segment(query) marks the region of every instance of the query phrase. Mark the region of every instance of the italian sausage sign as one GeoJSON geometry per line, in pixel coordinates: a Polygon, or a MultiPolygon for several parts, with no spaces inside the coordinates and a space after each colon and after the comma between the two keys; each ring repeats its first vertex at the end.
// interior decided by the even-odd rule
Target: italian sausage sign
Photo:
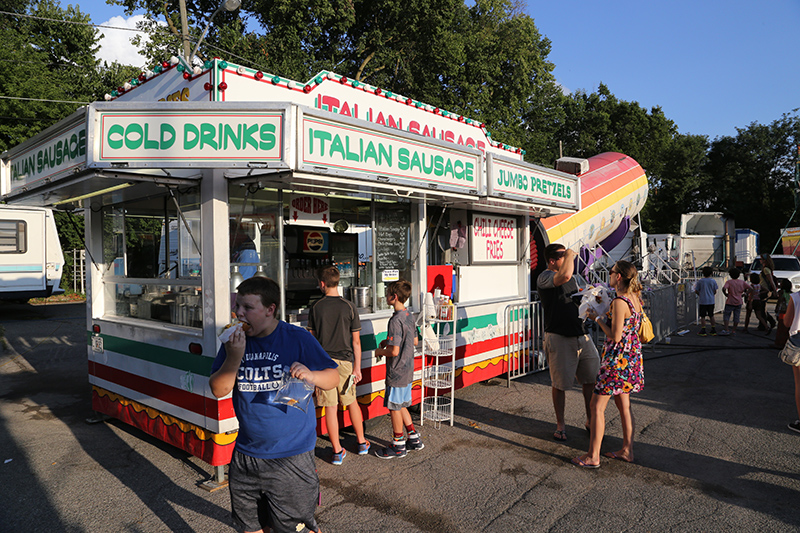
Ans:
{"type": "Polygon", "coordinates": [[[512,263],[517,261],[518,235],[517,219],[514,217],[483,214],[474,214],[470,228],[471,248],[472,263],[512,263]]]}

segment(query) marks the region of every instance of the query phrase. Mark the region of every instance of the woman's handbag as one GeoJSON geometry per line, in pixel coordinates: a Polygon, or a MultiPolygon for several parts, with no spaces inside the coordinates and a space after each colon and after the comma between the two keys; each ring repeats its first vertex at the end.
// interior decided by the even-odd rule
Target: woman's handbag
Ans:
{"type": "Polygon", "coordinates": [[[800,366],[800,348],[792,343],[791,339],[788,339],[784,347],[779,354],[779,358],[785,363],[794,366],[800,366]]]}
{"type": "Polygon", "coordinates": [[[655,338],[653,327],[651,322],[649,318],[642,308],[642,318],[639,330],[638,332],[641,343],[648,343],[655,338]]]}

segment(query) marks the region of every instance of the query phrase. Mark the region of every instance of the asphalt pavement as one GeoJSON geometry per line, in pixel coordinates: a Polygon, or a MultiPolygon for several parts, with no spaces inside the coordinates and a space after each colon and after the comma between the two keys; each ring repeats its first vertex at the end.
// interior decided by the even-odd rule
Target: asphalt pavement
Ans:
{"type": "MultiPolygon", "coordinates": [[[[324,532],[691,531],[797,531],[800,527],[800,436],[785,427],[796,417],[791,369],[777,359],[773,332],[699,338],[696,326],[689,333],[645,349],[645,389],[631,398],[636,424],[635,465],[604,458],[598,470],[584,470],[569,463],[589,446],[579,388],[567,392],[567,442],[556,442],[548,373],[536,373],[508,384],[501,377],[456,392],[454,426],[417,425],[426,448],[392,460],[354,454],[355,436],[346,432],[344,443],[349,452],[342,466],[330,465],[331,445],[323,436],[315,450],[323,495],[317,518],[324,532]]],[[[211,467],[116,420],[91,425],[90,387],[87,380],[85,307],[81,304],[34,306],[2,303],[0,321],[6,341],[0,355],[0,530],[14,532],[44,531],[103,532],[231,531],[228,490],[208,492],[199,486],[211,477],[211,467]]],[[[618,413],[610,403],[603,451],[619,449],[621,437],[618,413]]],[[[391,432],[388,416],[369,423],[367,433],[374,446],[385,445],[391,432]]]]}

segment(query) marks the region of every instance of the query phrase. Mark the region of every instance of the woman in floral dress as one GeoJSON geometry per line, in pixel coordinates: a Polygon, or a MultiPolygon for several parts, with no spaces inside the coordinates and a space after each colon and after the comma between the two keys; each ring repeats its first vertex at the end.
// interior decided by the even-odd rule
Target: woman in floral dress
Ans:
{"type": "Polygon", "coordinates": [[[634,421],[630,406],[630,393],[641,391],[644,385],[641,345],[638,333],[642,318],[641,286],[635,266],[627,261],[618,261],[610,271],[609,285],[616,290],[616,296],[611,304],[610,321],[605,317],[600,317],[589,311],[589,318],[595,320],[606,336],[600,369],[590,405],[591,414],[590,427],[590,447],[588,453],[573,459],[572,463],[584,468],[598,468],[600,464],[600,452],[605,426],[605,409],[612,395],[619,411],[623,433],[623,441],[621,450],[606,453],[605,457],[630,462],[634,461],[633,447],[634,421]]]}

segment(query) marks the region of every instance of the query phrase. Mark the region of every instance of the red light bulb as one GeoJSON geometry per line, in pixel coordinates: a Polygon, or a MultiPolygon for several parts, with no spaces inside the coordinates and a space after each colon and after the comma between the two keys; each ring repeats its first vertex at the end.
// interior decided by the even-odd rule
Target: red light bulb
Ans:
{"type": "Polygon", "coordinates": [[[218,86],[219,90],[221,91],[225,91],[228,87],[227,83],[223,81],[218,86]]]}

